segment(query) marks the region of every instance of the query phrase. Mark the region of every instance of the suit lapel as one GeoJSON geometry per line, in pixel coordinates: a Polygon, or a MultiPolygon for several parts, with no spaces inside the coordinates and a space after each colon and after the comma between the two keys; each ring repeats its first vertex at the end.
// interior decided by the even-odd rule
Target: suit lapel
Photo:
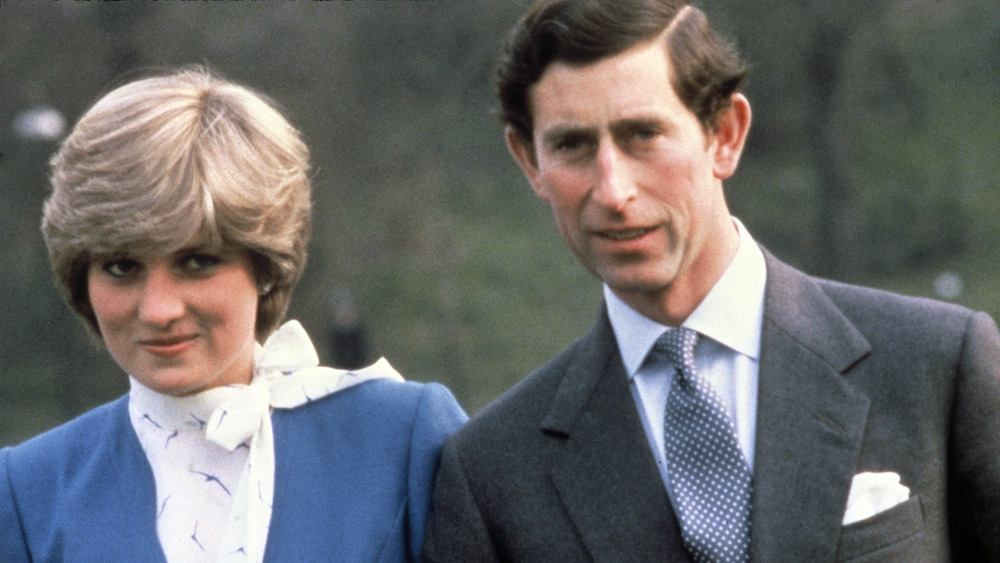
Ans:
{"type": "Polygon", "coordinates": [[[574,349],[578,352],[566,365],[564,378],[548,415],[543,422],[543,430],[565,436],[564,446],[552,468],[551,479],[584,544],[595,561],[640,561],[661,560],[686,561],[676,523],[637,412],[606,314],[602,313],[597,325],[574,349]]]}
{"type": "MultiPolygon", "coordinates": [[[[762,334],[756,433],[751,547],[753,561],[833,560],[840,536],[842,515],[851,480],[856,471],[870,401],[843,376],[870,352],[869,343],[811,279],[766,253],[768,276],[762,334]]],[[[577,344],[575,356],[566,363],[564,378],[542,430],[566,436],[563,451],[551,470],[552,480],[588,551],[596,561],[686,560],[677,525],[637,413],[606,313],[602,314],[595,328],[577,344]]]]}
{"type": "Polygon", "coordinates": [[[833,560],[839,538],[842,515],[851,480],[855,473],[870,401],[844,378],[842,374],[871,351],[868,343],[811,279],[767,255],[768,276],[762,332],[754,471],[752,527],[752,559],[756,561],[794,560],[799,561],[833,560]]]}

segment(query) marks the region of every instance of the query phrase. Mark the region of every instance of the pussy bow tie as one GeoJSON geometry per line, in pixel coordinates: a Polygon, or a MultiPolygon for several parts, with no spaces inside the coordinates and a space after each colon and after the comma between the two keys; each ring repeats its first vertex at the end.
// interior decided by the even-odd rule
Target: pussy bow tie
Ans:
{"type": "Polygon", "coordinates": [[[233,502],[233,507],[220,552],[227,553],[242,549],[248,554],[248,561],[257,562],[262,560],[270,521],[274,487],[274,451],[271,409],[291,409],[322,398],[360,383],[376,379],[404,380],[384,358],[364,369],[348,371],[319,366],[318,356],[306,332],[297,321],[289,321],[280,327],[263,345],[256,348],[254,374],[250,385],[229,386],[236,391],[214,410],[206,426],[206,438],[230,451],[249,442],[248,466],[233,502]]]}
{"type": "Polygon", "coordinates": [[[311,341],[299,322],[293,320],[284,324],[260,346],[255,351],[254,376],[250,385],[234,385],[236,392],[216,408],[206,426],[206,438],[231,451],[253,437],[269,419],[270,408],[291,409],[369,380],[382,379],[403,380],[402,376],[383,358],[367,368],[348,371],[319,366],[319,359],[311,341]]]}

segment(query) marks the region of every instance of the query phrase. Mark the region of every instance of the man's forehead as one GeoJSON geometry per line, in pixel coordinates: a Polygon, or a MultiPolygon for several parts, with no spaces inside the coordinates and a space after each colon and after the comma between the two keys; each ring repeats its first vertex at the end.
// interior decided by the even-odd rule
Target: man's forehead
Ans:
{"type": "Polygon", "coordinates": [[[599,122],[607,123],[623,119],[652,119],[661,118],[672,111],[685,110],[673,88],[671,73],[662,42],[647,42],[619,54],[588,64],[573,64],[561,61],[552,63],[528,92],[528,100],[536,133],[551,127],[583,127],[599,122]]]}

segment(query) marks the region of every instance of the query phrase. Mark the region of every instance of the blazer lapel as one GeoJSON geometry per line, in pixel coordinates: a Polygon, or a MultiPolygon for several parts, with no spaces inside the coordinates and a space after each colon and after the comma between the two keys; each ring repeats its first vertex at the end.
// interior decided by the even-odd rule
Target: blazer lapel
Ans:
{"type": "Polygon", "coordinates": [[[553,465],[551,477],[561,499],[584,544],[595,561],[664,561],[686,561],[675,519],[638,415],[606,313],[602,313],[597,325],[575,348],[578,353],[565,365],[565,376],[548,415],[542,423],[543,430],[563,435],[566,439],[561,456],[553,465]]]}
{"type": "MultiPolygon", "coordinates": [[[[150,467],[130,421],[128,413],[128,395],[112,405],[113,412],[108,425],[102,435],[102,441],[94,446],[95,455],[90,462],[90,472],[94,477],[88,483],[93,485],[94,494],[100,497],[99,509],[90,514],[90,525],[106,530],[128,530],[115,536],[112,542],[97,547],[111,560],[163,562],[165,558],[158,539],[156,523],[156,497],[155,484],[150,467]]],[[[94,541],[108,540],[109,535],[98,535],[94,541]]],[[[79,518],[80,514],[67,515],[73,518],[79,518]]]]}
{"type": "Polygon", "coordinates": [[[847,494],[857,465],[870,400],[846,381],[842,374],[870,352],[870,345],[810,278],[766,254],[768,274],[760,360],[751,540],[753,561],[809,561],[832,560],[835,556],[847,494]]]}

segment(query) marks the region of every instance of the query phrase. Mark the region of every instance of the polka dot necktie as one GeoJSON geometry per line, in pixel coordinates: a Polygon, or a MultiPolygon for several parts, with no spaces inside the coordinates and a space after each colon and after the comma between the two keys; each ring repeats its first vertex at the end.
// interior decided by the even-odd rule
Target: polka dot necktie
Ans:
{"type": "Polygon", "coordinates": [[[736,438],[735,429],[724,406],[711,386],[696,373],[694,351],[698,336],[694,330],[680,328],[668,330],[654,345],[653,354],[668,359],[677,369],[667,402],[665,420],[665,450],[670,482],[686,548],[695,562],[747,562],[749,558],[751,477],[736,438]]]}

